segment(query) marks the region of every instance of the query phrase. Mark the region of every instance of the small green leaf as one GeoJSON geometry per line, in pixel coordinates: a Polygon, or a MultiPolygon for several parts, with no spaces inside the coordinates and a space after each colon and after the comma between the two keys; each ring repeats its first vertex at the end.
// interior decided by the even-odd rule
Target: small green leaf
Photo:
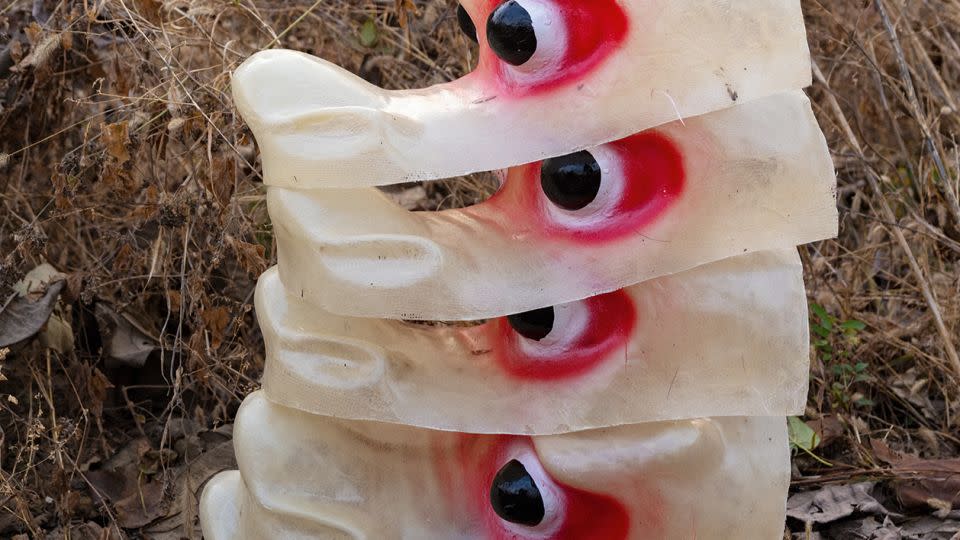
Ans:
{"type": "Polygon", "coordinates": [[[793,416],[788,418],[788,429],[790,444],[795,448],[809,452],[817,448],[820,443],[820,439],[816,432],[798,417],[793,416]]]}
{"type": "Polygon", "coordinates": [[[788,417],[788,430],[791,449],[800,450],[826,466],[830,467],[832,464],[812,452],[820,443],[820,439],[816,432],[805,423],[799,417],[788,417]]]}
{"type": "Polygon", "coordinates": [[[813,312],[820,320],[821,326],[828,330],[832,330],[833,326],[833,317],[831,317],[823,307],[817,304],[813,303],[810,307],[813,312]]]}
{"type": "Polygon", "coordinates": [[[830,331],[829,329],[819,325],[813,325],[812,330],[819,336],[825,339],[830,336],[830,331]]]}
{"type": "Polygon", "coordinates": [[[369,48],[375,46],[379,39],[379,32],[376,24],[373,19],[367,19],[363,24],[360,31],[360,44],[369,48]]]}
{"type": "Polygon", "coordinates": [[[843,330],[863,331],[866,327],[865,323],[855,320],[847,320],[840,325],[843,330]]]}

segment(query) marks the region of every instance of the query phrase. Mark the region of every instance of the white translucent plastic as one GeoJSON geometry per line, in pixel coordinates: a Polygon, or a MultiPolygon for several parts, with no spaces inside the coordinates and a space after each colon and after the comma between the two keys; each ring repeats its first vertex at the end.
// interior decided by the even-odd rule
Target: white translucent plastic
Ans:
{"type": "Polygon", "coordinates": [[[252,130],[261,149],[265,181],[271,185],[300,188],[369,186],[450,177],[485,170],[494,170],[564,154],[617,139],[680,118],[691,117],[788,90],[802,88],[810,83],[810,64],[800,0],[748,0],[726,1],[680,0],[604,0],[570,8],[574,0],[520,0],[534,15],[538,41],[566,53],[571,47],[566,39],[575,34],[598,43],[585,43],[587,57],[603,59],[595,64],[565,67],[546,57],[531,67],[515,68],[496,57],[487,45],[484,21],[498,2],[475,0],[462,2],[477,24],[481,60],[475,72],[454,82],[413,91],[386,91],[329,62],[289,50],[268,50],[253,55],[233,74],[233,93],[238,110],[252,130]],[[607,28],[567,28],[565,13],[624,10],[628,26],[624,40],[613,42],[607,28]]]}
{"type": "Polygon", "coordinates": [[[340,420],[309,414],[270,403],[260,392],[247,397],[237,419],[235,445],[240,472],[222,473],[207,484],[201,503],[201,520],[206,540],[324,539],[409,540],[592,538],[607,540],[633,539],[774,540],[782,536],[789,476],[789,455],[783,418],[713,418],[637,425],[535,438],[457,434],[395,425],[340,420]],[[541,492],[545,512],[542,523],[534,527],[505,522],[492,509],[489,494],[496,472],[513,458],[521,462],[541,492]]]}
{"type": "MultiPolygon", "coordinates": [[[[637,157],[629,152],[619,157],[611,150],[617,143],[589,149],[608,164],[597,204],[575,212],[561,211],[546,198],[530,166],[510,169],[501,193],[473,207],[437,212],[408,212],[374,188],[307,190],[272,188],[268,191],[269,210],[274,223],[282,281],[292,293],[331,312],[354,316],[436,320],[466,320],[493,317],[569,302],[742,253],[788,247],[836,236],[835,173],[826,144],[806,97],[800,91],[778,95],[662,127],[627,139],[655,137],[674,147],[685,179],[680,193],[653,199],[650,208],[641,208],[641,222],[611,208],[621,191],[633,180],[617,173],[637,157]],[[607,234],[610,226],[626,229],[619,234],[607,234]]],[[[651,179],[670,183],[670,178],[651,179]]]]}
{"type": "Polygon", "coordinates": [[[393,320],[350,318],[329,314],[285,293],[275,267],[261,277],[256,294],[257,313],[266,344],[265,392],[272,401],[311,412],[345,418],[400,423],[430,428],[478,433],[546,434],[640,422],[714,416],[779,416],[801,414],[806,400],[809,347],[806,300],[800,262],[796,249],[743,255],[633,286],[618,294],[556,308],[552,331],[539,342],[523,337],[502,319],[471,327],[420,325],[393,320]]]}

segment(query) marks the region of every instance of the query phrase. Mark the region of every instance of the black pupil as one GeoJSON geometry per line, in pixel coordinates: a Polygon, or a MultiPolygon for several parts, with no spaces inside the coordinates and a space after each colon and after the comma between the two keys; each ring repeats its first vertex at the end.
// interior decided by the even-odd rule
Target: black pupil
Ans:
{"type": "Polygon", "coordinates": [[[600,188],[602,177],[600,166],[594,157],[587,151],[581,151],[570,155],[544,160],[541,169],[541,182],[542,188],[547,198],[559,207],[569,210],[579,210],[590,204],[596,197],[600,188]]]}
{"type": "Polygon", "coordinates": [[[555,315],[553,307],[549,307],[518,314],[511,315],[507,317],[509,323],[517,333],[531,340],[539,341],[546,337],[553,329],[555,315]]]}
{"type": "Polygon", "coordinates": [[[492,12],[487,22],[487,40],[492,50],[504,61],[516,66],[520,66],[529,60],[537,50],[537,41],[532,19],[528,11],[515,0],[509,0],[501,5],[492,12]]]}
{"type": "Polygon", "coordinates": [[[475,42],[478,42],[476,27],[471,18],[461,4],[458,4],[457,13],[458,22],[461,29],[465,35],[475,42]]]}
{"type": "Polygon", "coordinates": [[[515,459],[503,466],[494,478],[490,493],[491,504],[498,516],[509,522],[529,526],[536,526],[543,520],[545,513],[543,501],[539,490],[533,479],[522,464],[515,459]]]}

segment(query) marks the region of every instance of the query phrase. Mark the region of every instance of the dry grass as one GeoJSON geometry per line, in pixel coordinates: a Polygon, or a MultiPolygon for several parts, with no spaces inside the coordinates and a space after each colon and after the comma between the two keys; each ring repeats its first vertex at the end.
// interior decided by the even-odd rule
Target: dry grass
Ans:
{"type": "MultiPolygon", "coordinates": [[[[330,59],[385,87],[408,88],[450,80],[469,70],[476,54],[457,30],[452,0],[296,0],[146,0],[4,1],[0,3],[0,297],[31,268],[46,260],[69,275],[60,314],[73,330],[73,346],[59,353],[36,340],[0,352],[0,453],[0,534],[81,538],[134,533],[140,526],[129,508],[101,503],[93,473],[119,451],[138,442],[137,477],[171,495],[184,459],[185,421],[197,432],[230,422],[242,397],[256,386],[264,355],[251,310],[255,277],[273,261],[274,250],[252,138],[231,108],[228,73],[252,52],[273,45],[308,51],[330,59]],[[104,338],[119,328],[97,305],[133,320],[141,336],[157,347],[142,368],[105,363],[104,338]],[[370,19],[379,31],[376,46],[362,46],[358,30],[370,19]]],[[[876,456],[873,439],[931,458],[958,456],[960,289],[960,208],[957,204],[960,120],[960,3],[956,0],[805,0],[818,80],[811,91],[840,173],[841,238],[804,249],[811,300],[839,321],[863,321],[818,339],[808,417],[830,425],[817,452],[830,466],[803,455],[796,460],[797,486],[893,476],[876,456]]],[[[470,182],[427,184],[420,207],[462,206],[490,189],[481,175],[470,182]]],[[[191,513],[182,508],[185,525],[172,536],[193,534],[191,513]]]]}

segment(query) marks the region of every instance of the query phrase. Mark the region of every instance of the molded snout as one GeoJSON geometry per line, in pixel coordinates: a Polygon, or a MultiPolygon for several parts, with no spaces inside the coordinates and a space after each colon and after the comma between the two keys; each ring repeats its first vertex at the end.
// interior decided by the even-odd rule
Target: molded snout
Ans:
{"type": "Polygon", "coordinates": [[[233,74],[232,86],[235,100],[245,120],[251,124],[267,124],[277,122],[315,108],[362,107],[375,109],[382,108],[384,90],[365,81],[361,78],[334,64],[302,53],[286,50],[267,50],[252,55],[233,74]]]}
{"type": "Polygon", "coordinates": [[[241,65],[233,75],[233,91],[238,110],[254,132],[263,152],[265,175],[269,178],[284,178],[296,186],[299,174],[310,171],[309,164],[325,161],[330,162],[361,163],[365,160],[402,161],[405,148],[415,145],[424,128],[421,123],[402,114],[385,111],[389,92],[367,82],[339,66],[308,55],[292,51],[270,50],[255,54],[241,65]]]}
{"type": "Polygon", "coordinates": [[[334,336],[308,336],[288,335],[281,341],[282,345],[292,348],[282,353],[289,359],[288,368],[294,371],[300,379],[324,388],[355,389],[372,386],[381,381],[386,371],[387,360],[385,352],[382,348],[365,341],[334,336]]]}
{"type": "Polygon", "coordinates": [[[317,248],[320,262],[334,278],[348,283],[371,287],[392,289],[412,286],[424,280],[436,278],[443,264],[443,256],[440,247],[432,241],[416,236],[383,234],[359,236],[342,239],[327,238],[317,248]]]}

